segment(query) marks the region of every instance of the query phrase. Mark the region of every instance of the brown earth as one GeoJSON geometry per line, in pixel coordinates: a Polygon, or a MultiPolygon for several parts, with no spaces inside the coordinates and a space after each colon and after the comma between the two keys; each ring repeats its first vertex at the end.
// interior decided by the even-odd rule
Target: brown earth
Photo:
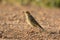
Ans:
{"type": "Polygon", "coordinates": [[[0,40],[5,40],[3,39],[7,40],[11,39],[12,40],[16,40],[14,39],[19,40],[60,40],[60,9],[52,8],[47,8],[32,6],[17,6],[13,5],[15,6],[9,5],[0,5],[0,40]],[[40,32],[40,29],[36,27],[32,27],[27,23],[26,22],[25,16],[23,12],[23,11],[27,11],[27,10],[31,12],[31,16],[32,14],[36,20],[44,29],[48,31],[48,33],[44,32],[40,32]]]}

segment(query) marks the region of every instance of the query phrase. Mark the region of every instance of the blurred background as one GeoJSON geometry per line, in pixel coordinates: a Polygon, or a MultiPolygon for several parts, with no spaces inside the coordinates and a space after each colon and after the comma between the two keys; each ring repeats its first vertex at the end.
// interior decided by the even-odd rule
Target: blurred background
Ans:
{"type": "Polygon", "coordinates": [[[6,37],[6,40],[8,39],[12,39],[25,40],[60,40],[60,0],[0,0],[0,39],[3,39],[1,38],[5,39],[6,37]],[[28,10],[31,14],[42,27],[50,33],[40,32],[40,31],[39,27],[31,27],[26,21],[25,14],[24,16],[24,11],[27,11],[28,10]]]}
{"type": "Polygon", "coordinates": [[[51,7],[60,8],[60,0],[0,0],[0,5],[1,3],[4,4],[8,4],[15,5],[18,4],[16,5],[28,6],[33,5],[45,7],[51,7]]]}

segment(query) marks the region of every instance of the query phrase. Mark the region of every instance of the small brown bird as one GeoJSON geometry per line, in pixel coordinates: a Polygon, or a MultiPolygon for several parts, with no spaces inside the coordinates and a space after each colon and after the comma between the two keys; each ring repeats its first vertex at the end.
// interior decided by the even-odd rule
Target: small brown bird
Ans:
{"type": "Polygon", "coordinates": [[[38,27],[36,26],[40,27],[40,29],[44,30],[34,18],[30,13],[31,12],[27,11],[25,13],[27,23],[32,26],[38,27]]]}

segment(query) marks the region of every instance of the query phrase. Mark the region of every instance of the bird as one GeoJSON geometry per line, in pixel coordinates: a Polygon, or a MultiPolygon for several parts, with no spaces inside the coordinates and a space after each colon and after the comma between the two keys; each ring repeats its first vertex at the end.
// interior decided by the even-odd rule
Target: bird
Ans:
{"type": "Polygon", "coordinates": [[[32,26],[38,27],[44,31],[44,29],[35,19],[31,14],[29,11],[27,11],[23,14],[25,14],[27,23],[32,26]]]}

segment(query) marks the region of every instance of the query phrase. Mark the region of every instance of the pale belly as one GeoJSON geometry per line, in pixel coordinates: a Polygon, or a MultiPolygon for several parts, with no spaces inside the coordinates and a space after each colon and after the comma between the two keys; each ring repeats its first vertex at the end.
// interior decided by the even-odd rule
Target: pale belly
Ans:
{"type": "Polygon", "coordinates": [[[26,18],[26,22],[31,26],[33,26],[31,23],[31,22],[27,16],[26,18]]]}

